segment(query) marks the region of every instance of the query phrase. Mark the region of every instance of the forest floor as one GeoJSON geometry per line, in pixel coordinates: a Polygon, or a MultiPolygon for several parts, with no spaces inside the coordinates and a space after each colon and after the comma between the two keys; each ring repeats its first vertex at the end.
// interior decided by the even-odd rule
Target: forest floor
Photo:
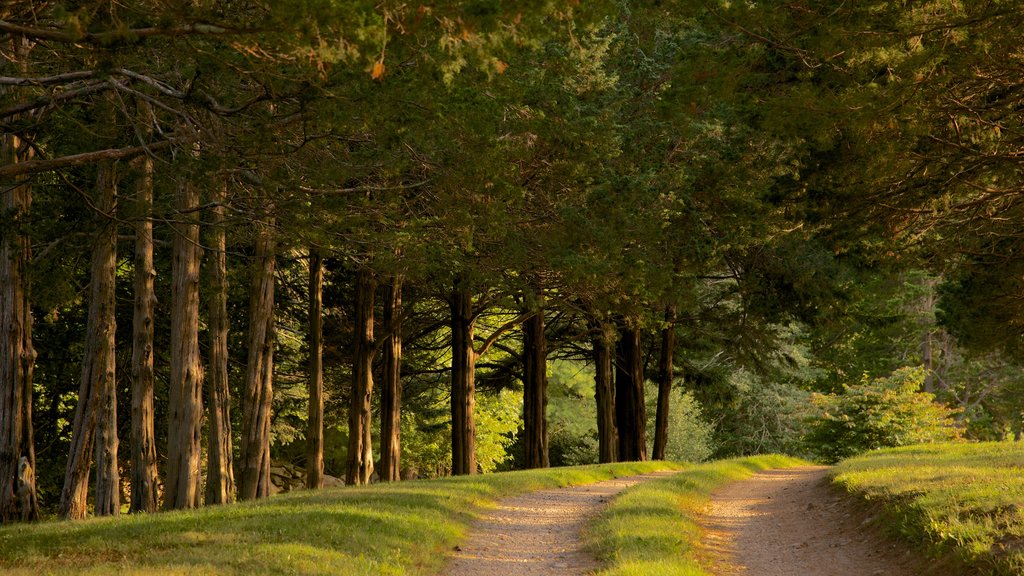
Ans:
{"type": "Polygon", "coordinates": [[[707,531],[703,544],[717,576],[757,575],[762,576],[915,576],[932,573],[931,563],[880,532],[870,521],[869,515],[857,508],[851,499],[829,485],[826,467],[808,466],[764,471],[746,480],[728,484],[714,493],[703,523],[707,531]]]}
{"type": "Polygon", "coordinates": [[[467,541],[456,547],[446,573],[450,576],[484,575],[488,576],[537,575],[565,576],[590,574],[602,567],[583,547],[582,531],[586,523],[619,492],[640,482],[677,473],[677,471],[663,471],[646,474],[624,477],[592,484],[534,492],[501,501],[495,509],[473,524],[467,541]]]}

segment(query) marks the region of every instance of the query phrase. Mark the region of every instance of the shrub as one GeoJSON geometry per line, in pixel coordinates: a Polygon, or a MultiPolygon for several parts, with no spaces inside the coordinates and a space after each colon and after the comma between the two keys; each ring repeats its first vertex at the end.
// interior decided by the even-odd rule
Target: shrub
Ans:
{"type": "Polygon", "coordinates": [[[832,463],[868,450],[955,439],[960,435],[953,422],[956,411],[935,402],[932,394],[919,391],[926,372],[921,368],[902,368],[887,377],[870,379],[865,375],[859,384],[844,387],[841,394],[814,394],[811,401],[818,413],[807,420],[808,427],[804,440],[807,449],[823,462],[832,463]]]}
{"type": "Polygon", "coordinates": [[[805,429],[804,424],[809,412],[809,392],[804,390],[795,382],[788,380],[776,380],[754,374],[747,370],[739,369],[734,371],[721,383],[720,402],[710,404],[705,412],[710,420],[718,423],[715,437],[716,451],[714,457],[719,458],[757,454],[780,453],[803,456],[801,439],[805,429]]]}
{"type": "MultiPolygon", "coordinates": [[[[705,418],[700,404],[690,391],[685,392],[677,388],[671,392],[668,426],[668,440],[666,446],[665,459],[673,461],[704,462],[714,451],[713,435],[715,427],[705,418]]],[[[657,389],[651,382],[646,390],[647,402],[647,427],[648,453],[652,453],[655,428],[657,389]]]]}

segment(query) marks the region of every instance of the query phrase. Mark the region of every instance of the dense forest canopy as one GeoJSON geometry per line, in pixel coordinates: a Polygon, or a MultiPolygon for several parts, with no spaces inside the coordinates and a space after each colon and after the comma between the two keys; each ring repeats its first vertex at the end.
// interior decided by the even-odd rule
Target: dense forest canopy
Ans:
{"type": "Polygon", "coordinates": [[[295,0],[276,2],[57,2],[22,0],[0,6],[0,234],[0,518],[4,523],[55,512],[66,519],[263,498],[282,489],[569,464],[787,451],[825,459],[866,448],[834,416],[882,396],[916,428],[895,438],[1020,436],[1024,403],[1021,327],[1024,119],[1024,6],[1014,1],[835,2],[444,1],[425,3],[295,0]]]}

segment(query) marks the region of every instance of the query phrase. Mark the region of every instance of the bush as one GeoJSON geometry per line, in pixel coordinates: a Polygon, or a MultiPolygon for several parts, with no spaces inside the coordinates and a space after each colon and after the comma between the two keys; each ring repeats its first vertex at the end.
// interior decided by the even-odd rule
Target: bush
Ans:
{"type": "MultiPolygon", "coordinates": [[[[714,451],[713,439],[714,427],[704,416],[700,405],[691,392],[685,392],[677,388],[671,391],[665,459],[673,461],[704,462],[714,451]]],[[[652,454],[655,429],[657,387],[649,382],[646,392],[647,402],[647,427],[648,453],[652,454]]]]}
{"type": "Polygon", "coordinates": [[[959,437],[959,431],[953,422],[956,411],[935,402],[932,394],[919,391],[924,380],[925,373],[922,368],[901,368],[889,376],[871,380],[865,375],[859,384],[845,387],[841,394],[813,394],[812,403],[818,413],[807,421],[808,428],[804,440],[807,449],[820,460],[830,463],[873,449],[949,440],[959,437]]]}
{"type": "Polygon", "coordinates": [[[713,456],[717,458],[774,453],[804,456],[801,442],[808,414],[810,393],[800,388],[797,383],[787,380],[776,380],[757,375],[741,368],[732,372],[725,381],[720,384],[718,402],[711,402],[705,412],[710,420],[718,423],[715,439],[716,451],[713,456]]]}

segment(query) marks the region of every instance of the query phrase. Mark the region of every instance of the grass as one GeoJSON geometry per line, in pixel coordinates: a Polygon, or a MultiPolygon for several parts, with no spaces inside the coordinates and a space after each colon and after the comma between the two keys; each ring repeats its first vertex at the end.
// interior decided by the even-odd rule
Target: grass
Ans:
{"type": "Polygon", "coordinates": [[[667,469],[680,469],[684,465],[661,462],[604,465],[517,472],[293,493],[262,501],[188,511],[94,519],[77,522],[48,521],[37,524],[0,527],[0,573],[39,576],[45,574],[231,575],[298,574],[365,575],[436,574],[443,568],[446,553],[463,538],[470,522],[496,499],[538,489],[595,482],[615,477],[667,469]]]}
{"type": "Polygon", "coordinates": [[[952,554],[964,563],[987,574],[1008,575],[1024,574],[1024,444],[1009,442],[935,444],[883,450],[844,461],[837,467],[835,483],[868,501],[880,504],[886,521],[903,536],[921,545],[938,557],[952,554]]]}
{"type": "Polygon", "coordinates": [[[696,520],[707,503],[712,491],[729,482],[742,479],[766,469],[808,464],[803,461],[784,456],[757,456],[728,460],[693,466],[677,475],[644,483],[622,493],[599,517],[588,533],[588,545],[608,566],[599,576],[710,576],[703,568],[697,544],[703,534],[696,520]]]}

